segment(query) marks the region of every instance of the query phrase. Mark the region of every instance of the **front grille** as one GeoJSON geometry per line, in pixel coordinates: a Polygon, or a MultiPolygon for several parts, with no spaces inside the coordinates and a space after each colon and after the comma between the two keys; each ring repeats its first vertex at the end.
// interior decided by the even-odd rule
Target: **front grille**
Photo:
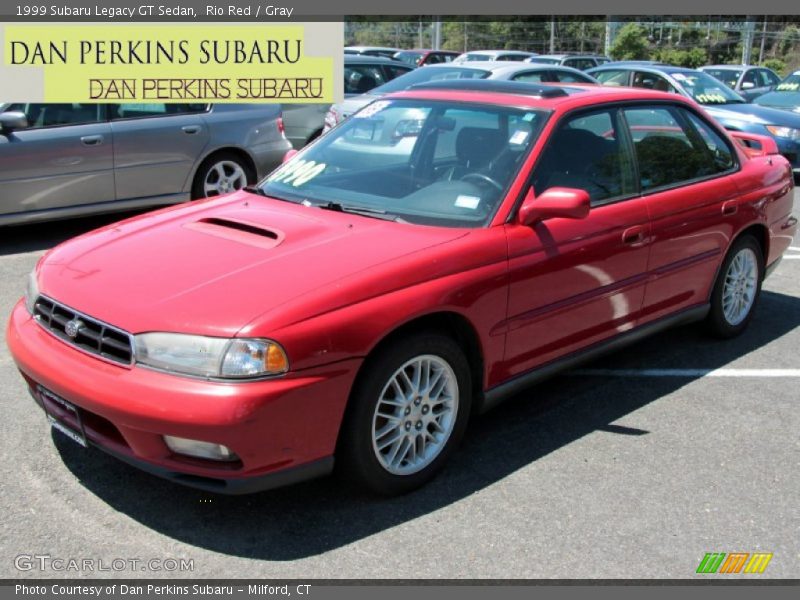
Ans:
{"type": "Polygon", "coordinates": [[[130,365],[133,361],[133,347],[132,336],[128,333],[86,315],[44,296],[40,295],[35,302],[34,317],[40,325],[66,343],[89,353],[119,364],[130,365]],[[74,336],[67,333],[68,328],[74,336]]]}

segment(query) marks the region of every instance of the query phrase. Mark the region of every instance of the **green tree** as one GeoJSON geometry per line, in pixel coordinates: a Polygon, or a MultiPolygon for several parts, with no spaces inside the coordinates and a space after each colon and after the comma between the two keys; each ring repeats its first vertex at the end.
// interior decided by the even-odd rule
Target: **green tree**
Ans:
{"type": "Polygon", "coordinates": [[[645,60],[649,58],[649,52],[647,36],[647,31],[641,26],[636,23],[628,23],[620,29],[610,48],[611,57],[617,60],[645,60]]]}

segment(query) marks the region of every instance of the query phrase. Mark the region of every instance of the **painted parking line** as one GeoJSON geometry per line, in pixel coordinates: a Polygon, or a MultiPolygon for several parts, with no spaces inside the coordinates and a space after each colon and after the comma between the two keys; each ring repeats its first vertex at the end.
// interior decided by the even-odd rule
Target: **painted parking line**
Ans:
{"type": "Polygon", "coordinates": [[[722,368],[720,369],[578,369],[569,373],[574,376],[624,377],[673,377],[688,378],[711,377],[745,377],[768,378],[800,378],[800,369],[752,369],[722,368]]]}

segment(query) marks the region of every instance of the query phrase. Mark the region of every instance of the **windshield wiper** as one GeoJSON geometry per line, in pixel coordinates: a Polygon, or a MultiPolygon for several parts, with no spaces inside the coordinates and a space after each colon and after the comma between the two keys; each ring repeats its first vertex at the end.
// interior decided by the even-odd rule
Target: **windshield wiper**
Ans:
{"type": "Polygon", "coordinates": [[[247,186],[241,189],[246,192],[266,197],[273,198],[278,200],[292,203],[297,204],[302,203],[302,200],[298,199],[293,199],[274,194],[275,193],[267,193],[263,188],[255,186],[247,186]]]}
{"type": "Polygon", "coordinates": [[[246,186],[241,189],[246,192],[262,196],[267,196],[266,192],[261,188],[256,186],[246,186]]]}
{"type": "Polygon", "coordinates": [[[344,205],[340,203],[330,201],[323,204],[318,204],[319,208],[333,211],[353,214],[393,221],[403,221],[398,216],[390,214],[383,210],[360,206],[344,205]]]}

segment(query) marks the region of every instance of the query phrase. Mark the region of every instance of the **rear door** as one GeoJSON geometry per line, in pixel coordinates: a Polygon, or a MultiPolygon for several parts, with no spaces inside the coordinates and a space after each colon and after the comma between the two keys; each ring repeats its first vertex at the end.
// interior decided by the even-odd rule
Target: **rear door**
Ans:
{"type": "Polygon", "coordinates": [[[532,173],[533,190],[536,196],[553,187],[584,188],[590,195],[592,206],[586,219],[552,218],[530,227],[515,223],[507,224],[510,276],[508,320],[506,324],[506,377],[514,376],[628,330],[636,325],[644,295],[650,236],[646,202],[638,197],[631,146],[618,109],[609,108],[567,115],[549,139],[547,147],[532,173]]]}
{"type": "Polygon", "coordinates": [[[115,106],[111,121],[111,127],[114,138],[114,152],[116,187],[116,197],[120,200],[166,196],[182,193],[197,161],[208,143],[210,135],[207,123],[203,117],[209,108],[207,104],[121,104],[115,106]]]}
{"type": "Polygon", "coordinates": [[[705,303],[732,228],[727,222],[736,211],[737,190],[729,175],[738,169],[735,155],[728,141],[703,117],[684,107],[670,104],[631,106],[623,111],[629,125],[637,159],[639,183],[651,220],[653,240],[648,269],[649,276],[642,313],[642,322],[650,321],[686,308],[705,303]]]}
{"type": "Polygon", "coordinates": [[[113,141],[103,105],[74,103],[64,104],[23,103],[9,105],[5,111],[20,111],[26,114],[29,124],[28,128],[0,134],[0,215],[61,208],[114,201],[113,141]]]}

